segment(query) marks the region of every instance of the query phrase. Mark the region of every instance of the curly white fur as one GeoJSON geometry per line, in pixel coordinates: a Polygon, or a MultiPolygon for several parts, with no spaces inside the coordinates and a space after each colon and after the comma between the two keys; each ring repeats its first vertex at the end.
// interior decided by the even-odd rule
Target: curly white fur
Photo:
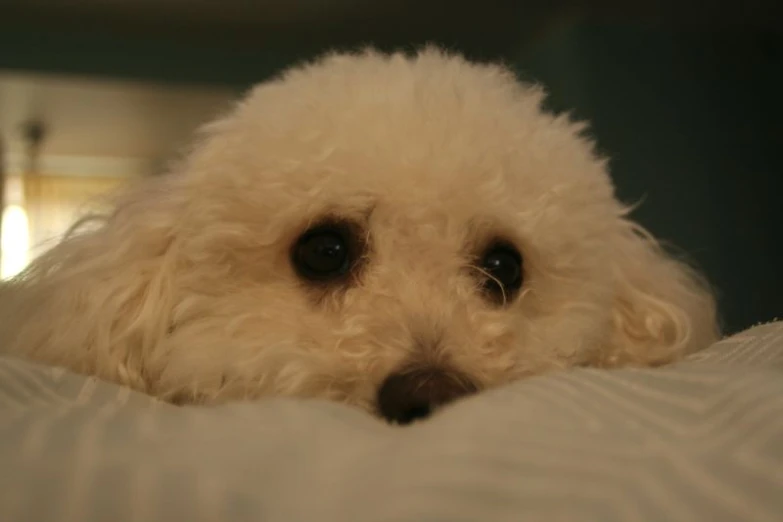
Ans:
{"type": "Polygon", "coordinates": [[[397,367],[415,361],[449,364],[485,388],[554,369],[578,365],[661,364],[712,342],[718,334],[714,301],[702,279],[684,264],[666,255],[653,239],[627,217],[627,209],[615,200],[605,161],[597,157],[579,124],[541,112],[542,91],[519,82],[500,66],[479,65],[427,48],[414,57],[368,53],[329,56],[256,87],[229,115],[207,126],[192,151],[167,175],[147,180],[122,196],[100,227],[72,235],[3,287],[0,302],[0,335],[6,351],[127,385],[170,400],[210,403],[272,395],[330,398],[370,409],[380,382],[397,367]],[[288,256],[292,241],[325,213],[365,223],[370,250],[362,276],[348,289],[319,296],[295,275],[288,256]],[[518,244],[526,263],[522,293],[504,307],[490,304],[478,293],[469,252],[492,235],[506,237],[518,244]]]}

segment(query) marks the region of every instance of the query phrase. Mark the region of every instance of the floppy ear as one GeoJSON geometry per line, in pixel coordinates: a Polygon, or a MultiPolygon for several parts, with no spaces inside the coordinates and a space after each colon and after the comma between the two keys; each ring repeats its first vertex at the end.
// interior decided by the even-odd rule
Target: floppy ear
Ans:
{"type": "Polygon", "coordinates": [[[603,363],[607,365],[626,364],[662,364],[709,345],[719,337],[715,300],[705,280],[689,266],[667,254],[654,238],[640,226],[622,217],[618,235],[610,253],[612,274],[615,287],[612,314],[612,331],[609,350],[603,363]]]}
{"type": "Polygon", "coordinates": [[[79,372],[89,373],[145,391],[159,354],[154,353],[159,340],[167,331],[171,310],[171,277],[177,262],[175,233],[178,214],[176,202],[172,200],[169,179],[159,178],[147,181],[124,196],[111,214],[102,219],[99,228],[90,231],[72,234],[51,250],[36,260],[18,277],[4,285],[0,294],[0,336],[3,350],[51,364],[64,366],[79,372]]]}

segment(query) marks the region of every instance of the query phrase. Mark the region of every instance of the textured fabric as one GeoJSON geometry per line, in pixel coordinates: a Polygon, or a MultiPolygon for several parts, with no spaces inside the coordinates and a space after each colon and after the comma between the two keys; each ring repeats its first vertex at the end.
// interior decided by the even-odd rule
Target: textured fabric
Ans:
{"type": "Polygon", "coordinates": [[[726,340],[680,364],[664,368],[609,371],[585,369],[522,381],[463,401],[429,420],[406,428],[389,427],[358,411],[335,404],[277,400],[210,408],[177,408],[97,380],[10,359],[0,360],[0,521],[144,521],[400,522],[521,521],[783,521],[783,323],[760,326],[726,340]]]}

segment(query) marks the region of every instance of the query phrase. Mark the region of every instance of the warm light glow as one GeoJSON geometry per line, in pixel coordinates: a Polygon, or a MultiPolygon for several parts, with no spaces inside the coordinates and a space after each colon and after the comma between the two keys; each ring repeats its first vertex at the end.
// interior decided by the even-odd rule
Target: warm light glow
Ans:
{"type": "Polygon", "coordinates": [[[27,265],[28,261],[29,241],[29,230],[27,214],[24,208],[19,205],[9,205],[3,211],[0,247],[1,251],[0,276],[4,280],[10,278],[22,271],[27,265]]]}

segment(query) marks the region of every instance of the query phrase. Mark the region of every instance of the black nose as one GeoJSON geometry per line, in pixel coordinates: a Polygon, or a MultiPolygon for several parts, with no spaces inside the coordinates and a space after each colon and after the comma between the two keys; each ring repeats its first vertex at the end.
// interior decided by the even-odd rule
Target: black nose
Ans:
{"type": "Polygon", "coordinates": [[[390,422],[401,424],[407,424],[415,420],[426,418],[436,409],[440,406],[477,391],[477,387],[469,380],[460,375],[444,370],[432,368],[406,370],[390,375],[382,384],[378,393],[377,404],[380,415],[390,422]]]}

